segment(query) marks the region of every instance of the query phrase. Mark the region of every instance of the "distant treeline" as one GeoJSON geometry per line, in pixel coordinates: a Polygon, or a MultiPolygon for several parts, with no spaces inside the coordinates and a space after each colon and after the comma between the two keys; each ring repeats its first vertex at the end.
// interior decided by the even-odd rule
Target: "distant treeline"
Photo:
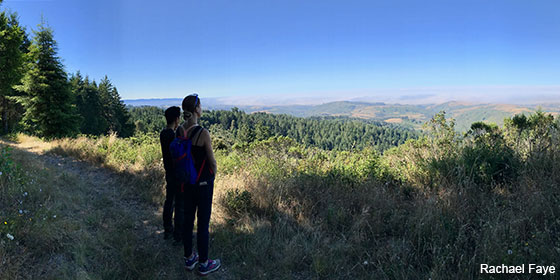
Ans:
{"type": "Polygon", "coordinates": [[[143,133],[143,134],[152,132],[155,133],[159,133],[162,129],[166,127],[166,122],[164,114],[164,110],[160,107],[152,106],[139,106],[141,107],[127,106],[128,110],[131,116],[131,119],[134,124],[136,133],[143,133]]]}
{"type": "MultiPolygon", "coordinates": [[[[385,150],[403,143],[408,139],[417,138],[418,133],[413,130],[391,125],[383,124],[379,122],[360,120],[343,117],[319,117],[303,118],[286,115],[259,113],[248,114],[236,108],[230,110],[205,111],[200,122],[204,126],[209,128],[213,134],[216,148],[228,148],[236,144],[240,144],[267,139],[273,136],[287,136],[304,145],[317,147],[327,150],[341,150],[362,149],[366,147],[373,147],[381,151],[385,150]]],[[[159,132],[165,125],[164,110],[158,107],[144,106],[142,107],[129,107],[130,112],[136,126],[137,133],[159,132]]]]}
{"type": "Polygon", "coordinates": [[[41,23],[31,39],[19,22],[16,14],[5,11],[0,11],[0,108],[2,123],[1,132],[6,133],[16,131],[21,131],[47,138],[73,136],[80,133],[94,135],[99,135],[114,132],[123,137],[131,136],[134,132],[134,126],[130,120],[129,114],[117,91],[106,75],[99,84],[87,77],[83,78],[79,72],[69,78],[64,69],[61,58],[57,55],[58,48],[53,36],[53,30],[41,23]]]}

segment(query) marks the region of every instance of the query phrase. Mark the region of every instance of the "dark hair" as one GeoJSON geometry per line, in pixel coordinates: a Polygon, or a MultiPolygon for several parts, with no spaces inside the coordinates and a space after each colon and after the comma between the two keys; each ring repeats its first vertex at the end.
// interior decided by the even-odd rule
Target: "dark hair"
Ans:
{"type": "Polygon", "coordinates": [[[185,97],[182,102],[182,108],[184,112],[186,118],[189,118],[194,114],[196,107],[200,106],[200,99],[197,94],[192,94],[185,97]]]}
{"type": "Polygon", "coordinates": [[[181,110],[180,108],[176,106],[172,106],[165,110],[165,117],[168,125],[174,122],[181,114],[181,110]]]}

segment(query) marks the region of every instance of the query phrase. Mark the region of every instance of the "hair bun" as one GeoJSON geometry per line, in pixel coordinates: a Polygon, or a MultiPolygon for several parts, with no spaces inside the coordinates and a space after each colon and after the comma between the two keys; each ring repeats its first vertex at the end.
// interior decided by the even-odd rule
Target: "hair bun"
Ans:
{"type": "Polygon", "coordinates": [[[193,114],[191,112],[185,111],[184,114],[186,118],[191,118],[193,114]]]}

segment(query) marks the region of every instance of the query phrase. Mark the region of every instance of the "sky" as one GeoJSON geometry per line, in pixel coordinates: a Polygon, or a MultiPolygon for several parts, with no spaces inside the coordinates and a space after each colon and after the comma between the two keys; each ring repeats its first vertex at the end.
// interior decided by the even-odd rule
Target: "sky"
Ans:
{"type": "Polygon", "coordinates": [[[421,103],[454,100],[521,103],[560,101],[560,1],[474,0],[419,1],[389,0],[354,1],[308,0],[233,1],[229,0],[178,1],[99,0],[95,1],[57,0],[5,0],[1,7],[18,13],[21,22],[29,32],[39,24],[42,15],[53,30],[67,73],[79,71],[99,81],[106,74],[116,86],[123,99],[156,98],[179,98],[195,91],[203,97],[225,97],[249,103],[253,100],[280,100],[297,103],[326,102],[332,100],[360,100],[405,103],[421,103]]]}

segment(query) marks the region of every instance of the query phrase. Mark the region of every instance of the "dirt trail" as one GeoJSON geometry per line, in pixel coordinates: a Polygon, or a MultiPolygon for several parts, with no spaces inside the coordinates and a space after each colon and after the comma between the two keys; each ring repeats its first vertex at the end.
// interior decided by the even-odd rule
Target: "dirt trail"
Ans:
{"type": "MultiPolygon", "coordinates": [[[[76,207],[69,206],[61,215],[73,220],[79,225],[95,225],[87,227],[87,235],[93,236],[94,242],[105,248],[97,250],[98,254],[104,251],[106,247],[113,250],[107,257],[122,256],[122,259],[114,259],[114,265],[122,266],[115,271],[126,271],[130,269],[130,274],[118,276],[114,276],[121,279],[181,279],[195,279],[200,277],[184,270],[181,263],[183,252],[182,246],[173,246],[171,241],[163,240],[163,232],[161,222],[161,208],[151,205],[128,191],[123,191],[123,186],[127,186],[124,178],[106,169],[72,158],[46,152],[51,148],[50,144],[42,142],[32,142],[14,143],[0,140],[0,143],[12,146],[16,157],[29,157],[43,167],[71,178],[74,182],[79,182],[79,189],[69,195],[70,199],[82,200],[85,205],[78,205],[81,209],[76,213],[76,207]],[[128,252],[124,249],[120,249],[121,242],[131,242],[130,247],[134,248],[134,252],[128,252]],[[116,234],[128,235],[126,238],[111,237],[116,234]],[[141,273],[146,270],[146,266],[150,267],[149,273],[141,273]]],[[[77,255],[72,251],[51,256],[50,264],[54,262],[61,266],[71,266],[76,265],[76,261],[62,255],[77,255]]],[[[223,268],[218,272],[210,276],[206,279],[219,279],[232,278],[227,275],[227,269],[223,268]]],[[[103,275],[86,269],[85,274],[94,279],[103,275]]],[[[70,244],[70,248],[78,244],[70,244]]],[[[83,270],[83,266],[75,270],[83,270]]],[[[58,185],[62,182],[52,182],[58,185]]],[[[72,186],[67,186],[70,192],[72,186]]],[[[79,240],[70,240],[74,242],[79,240]]]]}

